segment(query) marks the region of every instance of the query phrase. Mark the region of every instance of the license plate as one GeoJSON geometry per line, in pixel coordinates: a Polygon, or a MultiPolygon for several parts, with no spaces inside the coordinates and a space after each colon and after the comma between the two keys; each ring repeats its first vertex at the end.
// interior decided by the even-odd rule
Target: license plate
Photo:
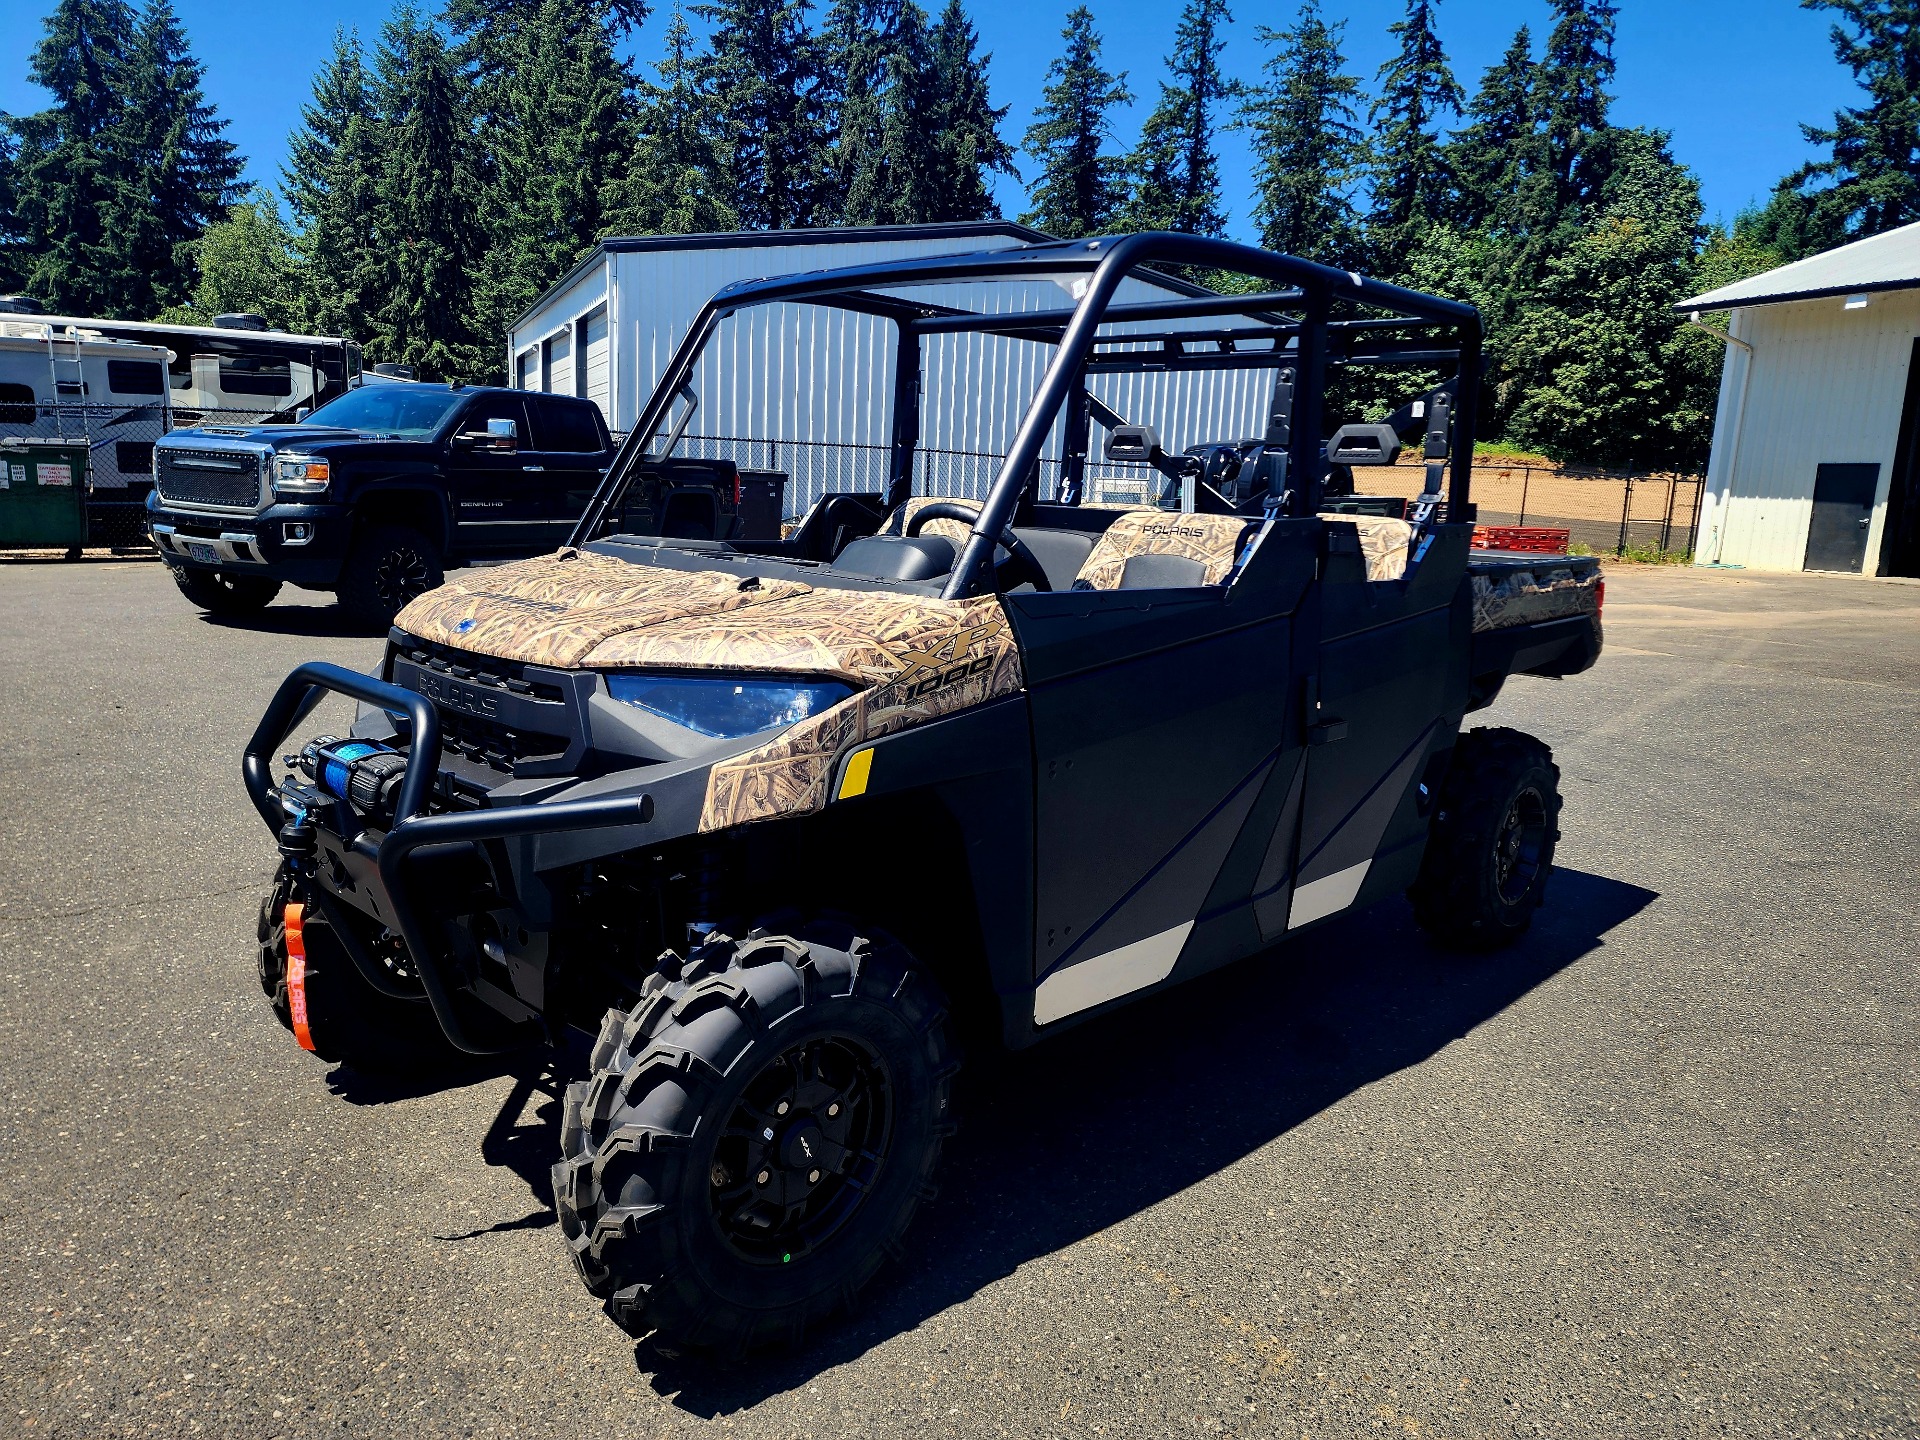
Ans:
{"type": "Polygon", "coordinates": [[[187,547],[190,557],[197,561],[208,564],[218,564],[220,556],[212,545],[192,542],[188,542],[187,547]]]}

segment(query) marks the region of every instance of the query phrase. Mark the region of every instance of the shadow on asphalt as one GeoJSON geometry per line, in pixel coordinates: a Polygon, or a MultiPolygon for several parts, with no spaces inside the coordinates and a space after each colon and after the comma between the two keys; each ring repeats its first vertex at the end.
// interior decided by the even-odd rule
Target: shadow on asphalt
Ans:
{"type": "MultiPolygon", "coordinates": [[[[1216,1173],[1360,1088],[1430,1057],[1601,945],[1605,935],[1657,898],[1654,892],[1587,872],[1556,870],[1545,908],[1522,944],[1494,955],[1461,957],[1434,950],[1422,937],[1403,901],[1331,924],[1289,947],[1259,956],[1087,1025],[1034,1049],[976,1069],[944,1165],[941,1194],[914,1223],[902,1258],[868,1291],[858,1314],[793,1349],[754,1356],[745,1366],[666,1355],[644,1341],[635,1347],[635,1363],[657,1392],[690,1413],[714,1419],[801,1385],[967,1299],[1028,1261],[1078,1242],[1216,1173]]],[[[536,1193],[550,1198],[542,1165],[536,1193]]]]}
{"type": "Polygon", "coordinates": [[[328,602],[305,605],[274,605],[245,616],[221,616],[203,612],[199,618],[208,626],[259,633],[311,638],[349,638],[383,636],[387,631],[354,621],[336,604],[328,602]]]}

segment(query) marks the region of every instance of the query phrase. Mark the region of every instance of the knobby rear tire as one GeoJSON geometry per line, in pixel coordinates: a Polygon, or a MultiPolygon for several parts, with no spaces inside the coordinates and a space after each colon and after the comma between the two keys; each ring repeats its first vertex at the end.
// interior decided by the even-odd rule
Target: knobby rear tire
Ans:
{"type": "Polygon", "coordinates": [[[1549,748],[1536,738],[1508,728],[1479,728],[1461,736],[1440,791],[1422,867],[1409,893],[1417,921],[1435,942],[1451,949],[1485,951],[1511,944],[1528,929],[1543,897],[1559,834],[1559,773],[1549,748]]]}
{"type": "MultiPolygon", "coordinates": [[[[796,1340],[810,1327],[849,1307],[900,1241],[921,1201],[929,1196],[943,1141],[951,1131],[951,1086],[956,1071],[945,1000],[937,985],[897,942],[834,920],[803,921],[791,914],[763,919],[741,940],[719,936],[694,951],[676,976],[653,975],[638,1006],[608,1012],[593,1052],[590,1078],[568,1087],[562,1118],[562,1157],[552,1171],[560,1223],[579,1274],[616,1322],[636,1336],[652,1332],[667,1346],[740,1353],[776,1340],[796,1340]],[[870,1072],[888,1094],[884,1145],[823,1175],[846,1211],[824,1238],[781,1259],[783,1229],[770,1229],[765,1255],[739,1237],[738,1216],[758,1203],[754,1186],[779,1163],[752,1159],[741,1176],[738,1119],[807,1064],[793,1057],[834,1046],[871,1057],[870,1072]],[[858,1164],[865,1184],[846,1185],[858,1164]]],[[[768,1153],[789,1142],[768,1137],[768,1153]]],[[[797,1109],[787,1124],[808,1122],[797,1109]]]]}

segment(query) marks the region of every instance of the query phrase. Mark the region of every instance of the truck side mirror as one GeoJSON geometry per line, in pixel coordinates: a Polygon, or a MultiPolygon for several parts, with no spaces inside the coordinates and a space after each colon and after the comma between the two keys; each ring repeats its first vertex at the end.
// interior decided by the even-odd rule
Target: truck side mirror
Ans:
{"type": "Polygon", "coordinates": [[[514,420],[506,418],[491,418],[486,421],[486,436],[490,443],[497,448],[512,450],[517,448],[517,424],[514,420]]]}

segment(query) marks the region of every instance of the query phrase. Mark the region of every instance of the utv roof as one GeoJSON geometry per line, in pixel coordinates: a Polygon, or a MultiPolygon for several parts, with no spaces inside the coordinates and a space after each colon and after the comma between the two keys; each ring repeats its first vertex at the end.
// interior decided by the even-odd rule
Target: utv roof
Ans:
{"type": "MultiPolygon", "coordinates": [[[[1337,302],[1398,313],[1400,327],[1410,320],[1480,329],[1478,313],[1472,306],[1409,290],[1316,262],[1228,242],[1168,232],[1148,232],[1132,235],[1034,243],[1004,249],[937,256],[916,256],[839,269],[736,282],[720,290],[712,302],[723,311],[739,306],[786,301],[821,304],[886,316],[928,334],[974,330],[1051,343],[1061,342],[1078,307],[1015,314],[948,307],[925,300],[881,293],[901,287],[961,280],[1094,272],[1118,254],[1121,271],[1170,265],[1201,267],[1249,275],[1284,287],[1250,294],[1224,295],[1155,275],[1190,294],[1152,302],[1108,306],[1101,322],[1245,315],[1269,327],[1284,323],[1276,313],[1337,302]]],[[[1397,322],[1333,321],[1336,328],[1397,322]]]]}

